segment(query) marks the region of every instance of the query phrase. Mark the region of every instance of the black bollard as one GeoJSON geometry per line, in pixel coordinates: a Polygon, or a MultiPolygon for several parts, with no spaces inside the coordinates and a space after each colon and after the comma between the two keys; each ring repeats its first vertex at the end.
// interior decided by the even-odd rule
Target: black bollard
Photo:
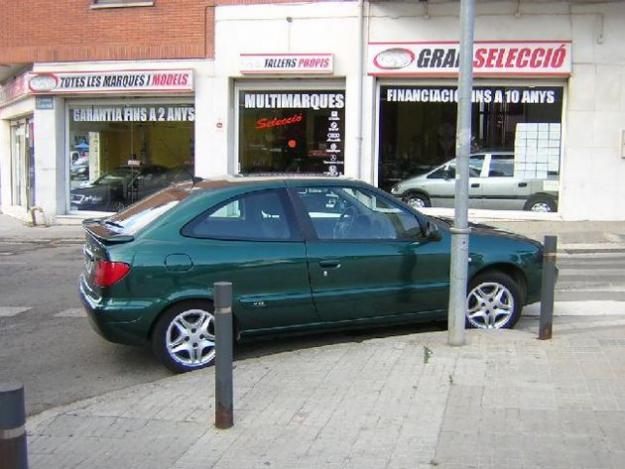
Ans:
{"type": "Polygon", "coordinates": [[[233,426],[233,331],[232,308],[232,284],[228,282],[215,282],[214,287],[215,325],[215,345],[216,349],[215,364],[215,426],[220,429],[227,429],[233,426]]]}
{"type": "Polygon", "coordinates": [[[28,465],[27,458],[27,440],[25,428],[25,412],[24,389],[22,384],[13,382],[0,384],[0,469],[27,469],[28,465]]]}
{"type": "Polygon", "coordinates": [[[554,304],[554,294],[556,278],[556,266],[557,236],[545,236],[544,242],[543,265],[542,275],[541,300],[539,330],[538,338],[541,340],[551,339],[552,335],[553,314],[554,304]]]}

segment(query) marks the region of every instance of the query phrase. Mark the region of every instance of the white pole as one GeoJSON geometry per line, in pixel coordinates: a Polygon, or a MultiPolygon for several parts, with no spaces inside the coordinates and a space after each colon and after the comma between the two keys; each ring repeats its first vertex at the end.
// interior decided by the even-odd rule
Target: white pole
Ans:
{"type": "Polygon", "coordinates": [[[466,307],[469,233],[468,222],[469,162],[471,135],[471,96],[473,77],[473,51],[475,8],[475,0],[460,0],[460,18],[461,34],[459,50],[460,56],[458,87],[458,101],[456,147],[455,213],[454,225],[451,229],[452,240],[451,245],[450,284],[448,319],[448,345],[459,346],[465,344],[465,317],[466,307]]]}

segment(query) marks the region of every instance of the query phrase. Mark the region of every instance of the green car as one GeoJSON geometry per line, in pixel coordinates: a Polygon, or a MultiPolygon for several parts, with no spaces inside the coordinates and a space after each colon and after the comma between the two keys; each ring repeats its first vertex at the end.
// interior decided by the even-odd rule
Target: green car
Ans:
{"type": "MultiPolygon", "coordinates": [[[[85,268],[80,280],[80,294],[94,328],[109,341],[134,345],[150,342],[155,354],[168,368],[181,373],[211,365],[215,357],[213,303],[213,282],[230,281],[233,285],[233,310],[236,338],[445,319],[448,302],[450,253],[449,221],[425,216],[379,189],[362,182],[339,178],[254,178],[234,177],[173,185],[106,219],[86,221],[85,268]]],[[[540,300],[542,245],[536,241],[483,226],[474,226],[470,238],[469,280],[466,317],[468,326],[482,328],[510,328],[518,321],[523,306],[540,300]]]]}

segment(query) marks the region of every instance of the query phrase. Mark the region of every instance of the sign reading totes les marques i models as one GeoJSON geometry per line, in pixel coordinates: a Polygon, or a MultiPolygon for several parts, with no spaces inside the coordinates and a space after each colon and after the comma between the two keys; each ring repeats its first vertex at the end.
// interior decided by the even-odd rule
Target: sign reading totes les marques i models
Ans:
{"type": "Polygon", "coordinates": [[[169,69],[162,70],[105,71],[67,72],[40,72],[32,73],[29,79],[29,90],[35,94],[89,93],[110,92],[193,92],[193,70],[175,70],[169,69]]]}
{"type": "MultiPolygon", "coordinates": [[[[476,76],[567,76],[571,74],[571,41],[475,41],[474,46],[473,71],[476,76]]],[[[386,76],[454,76],[458,74],[460,56],[458,42],[443,41],[441,42],[370,43],[368,50],[368,71],[369,75],[386,76]]]]}

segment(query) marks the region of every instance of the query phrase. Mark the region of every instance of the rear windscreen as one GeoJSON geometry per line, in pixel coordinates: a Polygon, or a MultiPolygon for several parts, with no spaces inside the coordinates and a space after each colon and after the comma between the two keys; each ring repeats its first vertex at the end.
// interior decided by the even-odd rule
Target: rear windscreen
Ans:
{"type": "Polygon", "coordinates": [[[126,235],[133,235],[159,217],[171,209],[191,194],[191,185],[182,185],[168,188],[150,196],[106,219],[104,222],[109,230],[126,235]]]}

